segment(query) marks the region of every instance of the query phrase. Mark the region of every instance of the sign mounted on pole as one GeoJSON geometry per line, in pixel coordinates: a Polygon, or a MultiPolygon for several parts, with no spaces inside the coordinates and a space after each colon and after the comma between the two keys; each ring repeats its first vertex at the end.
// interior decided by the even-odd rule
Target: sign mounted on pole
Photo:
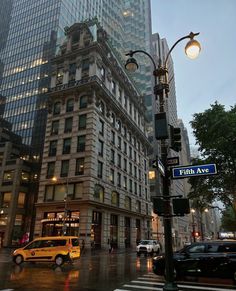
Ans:
{"type": "Polygon", "coordinates": [[[176,167],[172,168],[172,178],[174,179],[187,178],[193,176],[200,176],[213,175],[217,174],[216,164],[206,164],[204,165],[196,165],[192,166],[176,167]]]}
{"type": "Polygon", "coordinates": [[[179,165],[179,157],[170,157],[172,158],[167,158],[167,166],[170,166],[179,165]]]}

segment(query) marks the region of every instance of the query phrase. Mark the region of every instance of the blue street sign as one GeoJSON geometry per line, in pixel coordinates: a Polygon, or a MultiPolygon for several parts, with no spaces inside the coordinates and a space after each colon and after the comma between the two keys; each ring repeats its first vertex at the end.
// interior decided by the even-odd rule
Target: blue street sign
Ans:
{"type": "Polygon", "coordinates": [[[204,165],[196,165],[192,166],[176,167],[172,168],[172,178],[174,179],[185,178],[193,176],[199,176],[212,175],[217,174],[216,164],[206,164],[204,165]]]}

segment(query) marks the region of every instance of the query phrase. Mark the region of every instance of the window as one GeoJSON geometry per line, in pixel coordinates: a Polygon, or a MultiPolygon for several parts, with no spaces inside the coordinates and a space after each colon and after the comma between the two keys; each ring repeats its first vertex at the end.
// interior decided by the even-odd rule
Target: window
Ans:
{"type": "Polygon", "coordinates": [[[114,174],[114,169],[110,169],[110,182],[114,184],[114,178],[115,172],[114,174]]]}
{"type": "Polygon", "coordinates": [[[119,94],[118,97],[119,101],[122,102],[122,93],[121,89],[119,89],[118,94],[119,94]]]}
{"type": "Polygon", "coordinates": [[[103,202],[104,200],[104,189],[101,185],[97,184],[95,184],[94,191],[94,198],[100,200],[98,201],[103,202]]]}
{"type": "Polygon", "coordinates": [[[55,162],[49,162],[47,166],[47,178],[52,178],[54,175],[55,166],[55,162]]]}
{"type": "Polygon", "coordinates": [[[141,213],[141,202],[140,201],[136,201],[136,212],[141,213]]]}
{"type": "Polygon", "coordinates": [[[100,72],[101,72],[101,76],[104,81],[105,79],[105,70],[103,66],[102,65],[100,72]]]}
{"type": "Polygon", "coordinates": [[[138,193],[137,192],[137,184],[138,183],[134,182],[134,192],[137,196],[138,193]]]}
{"type": "Polygon", "coordinates": [[[73,117],[68,117],[70,118],[66,118],[65,121],[64,133],[67,133],[72,131],[73,117]]]}
{"type": "Polygon", "coordinates": [[[115,161],[115,152],[112,148],[111,151],[111,163],[113,163],[114,165],[115,161]]]}
{"type": "Polygon", "coordinates": [[[103,102],[101,100],[100,102],[99,109],[103,116],[105,113],[105,106],[103,102]]]}
{"type": "Polygon", "coordinates": [[[111,204],[116,205],[114,206],[119,206],[119,195],[116,191],[112,191],[111,196],[111,204]]]}
{"type": "Polygon", "coordinates": [[[111,131],[111,141],[114,145],[115,143],[115,132],[113,131],[111,131]]]}
{"type": "Polygon", "coordinates": [[[86,60],[85,58],[82,62],[82,77],[90,76],[89,75],[89,59],[87,58],[86,60]]]}
{"type": "Polygon", "coordinates": [[[129,191],[132,192],[133,192],[133,183],[131,179],[129,179],[129,191]]]}
{"type": "Polygon", "coordinates": [[[122,168],[121,167],[121,155],[119,153],[117,156],[118,161],[117,162],[118,167],[122,168]]]}
{"type": "Polygon", "coordinates": [[[85,96],[81,96],[80,99],[80,106],[79,104],[80,108],[80,109],[85,108],[87,107],[88,101],[88,96],[84,95],[85,96]]]}
{"type": "Polygon", "coordinates": [[[119,120],[117,120],[117,129],[120,133],[121,131],[121,121],[119,120]]]}
{"type": "Polygon", "coordinates": [[[69,168],[69,160],[62,160],[61,163],[61,172],[60,176],[62,177],[66,177],[68,176],[69,168]]]}
{"type": "Polygon", "coordinates": [[[70,98],[72,99],[68,99],[66,103],[66,112],[72,112],[74,107],[74,99],[70,98]]]}
{"type": "Polygon", "coordinates": [[[112,91],[115,95],[116,91],[116,84],[113,80],[111,83],[112,89],[112,91]]]}
{"type": "Polygon", "coordinates": [[[63,68],[61,67],[62,68],[58,68],[57,70],[56,85],[61,85],[63,82],[63,68]]]}
{"type": "Polygon", "coordinates": [[[10,207],[11,200],[12,196],[12,193],[10,192],[4,192],[3,195],[1,206],[2,208],[6,208],[10,207]]]}
{"type": "Polygon", "coordinates": [[[98,154],[99,156],[103,156],[103,149],[104,145],[103,141],[99,140],[98,145],[98,154]]]}
{"type": "Polygon", "coordinates": [[[57,150],[57,140],[53,140],[55,141],[50,141],[49,150],[49,156],[56,156],[57,150]]]}
{"type": "Polygon", "coordinates": [[[125,125],[123,128],[124,133],[124,137],[127,138],[127,129],[125,125]]]}
{"type": "Polygon", "coordinates": [[[73,63],[69,64],[69,82],[75,81],[76,71],[76,63],[73,63]]]}
{"type": "Polygon", "coordinates": [[[77,199],[81,199],[83,196],[84,189],[83,184],[83,182],[80,182],[75,184],[75,189],[74,198],[77,199]]]}
{"type": "Polygon", "coordinates": [[[77,152],[81,152],[85,151],[85,140],[86,136],[84,135],[80,135],[82,136],[78,136],[77,143],[77,152]]]}
{"type": "Polygon", "coordinates": [[[118,136],[118,148],[121,149],[121,138],[122,137],[118,136]]]}
{"type": "Polygon", "coordinates": [[[125,198],[125,207],[127,210],[131,210],[131,198],[127,196],[125,198]]]}
{"type": "Polygon", "coordinates": [[[127,189],[127,177],[125,175],[124,178],[123,183],[124,181],[123,185],[124,189],[127,189]]]}
{"type": "Polygon", "coordinates": [[[71,150],[71,138],[67,138],[63,140],[63,149],[62,154],[69,154],[71,150]]]}
{"type": "Polygon", "coordinates": [[[111,113],[111,123],[114,127],[115,125],[115,121],[116,119],[114,113],[111,113]]]}
{"type": "Polygon", "coordinates": [[[118,171],[117,176],[117,186],[120,187],[121,187],[121,175],[118,171]]]}
{"type": "Polygon", "coordinates": [[[25,207],[25,203],[26,193],[22,192],[19,192],[18,199],[17,208],[24,208],[25,207]]]}
{"type": "Polygon", "coordinates": [[[61,103],[59,102],[55,102],[54,105],[53,111],[53,115],[57,115],[60,114],[61,110],[61,103]]]}
{"type": "Polygon", "coordinates": [[[86,159],[82,158],[78,158],[77,160],[76,158],[76,170],[75,174],[78,175],[83,175],[84,173],[84,160],[86,159]]]}
{"type": "Polygon", "coordinates": [[[51,201],[53,200],[53,196],[54,186],[52,185],[47,185],[45,188],[45,196],[44,200],[47,201],[51,201]]]}
{"type": "Polygon", "coordinates": [[[100,118],[99,120],[99,132],[103,137],[104,133],[104,123],[100,118]]]}
{"type": "Polygon", "coordinates": [[[129,172],[131,176],[132,174],[132,164],[133,163],[129,162],[129,172]]]}
{"type": "Polygon", "coordinates": [[[127,159],[124,158],[124,171],[128,172],[127,171],[127,159]]]}
{"type": "Polygon", "coordinates": [[[132,158],[132,148],[133,147],[129,146],[129,156],[131,160],[132,158]]]}
{"type": "Polygon", "coordinates": [[[22,182],[26,182],[30,181],[30,173],[23,170],[21,172],[21,180],[22,182]]]}
{"type": "Polygon", "coordinates": [[[124,142],[124,153],[127,154],[127,144],[128,143],[124,142]]]}
{"type": "Polygon", "coordinates": [[[205,245],[203,244],[198,244],[200,245],[195,245],[189,248],[188,251],[190,253],[204,253],[205,251],[205,245]]]}
{"type": "Polygon", "coordinates": [[[80,115],[79,118],[79,131],[81,129],[85,129],[86,127],[86,114],[82,114],[84,115],[80,115]]]}
{"type": "Polygon", "coordinates": [[[103,163],[100,161],[98,161],[98,165],[97,174],[98,178],[102,178],[103,174],[103,163]]]}
{"type": "Polygon", "coordinates": [[[54,120],[56,121],[52,121],[51,134],[51,135],[55,135],[58,134],[59,126],[59,120],[54,120]]]}
{"type": "Polygon", "coordinates": [[[13,181],[14,175],[14,170],[9,170],[11,171],[5,171],[4,173],[3,180],[4,182],[8,182],[13,181]]]}

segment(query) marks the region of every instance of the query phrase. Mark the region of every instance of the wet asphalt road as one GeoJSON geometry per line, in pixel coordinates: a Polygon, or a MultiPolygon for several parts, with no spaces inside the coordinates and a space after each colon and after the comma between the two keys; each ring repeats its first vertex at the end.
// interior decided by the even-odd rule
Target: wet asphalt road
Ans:
{"type": "Polygon", "coordinates": [[[107,252],[96,252],[91,255],[90,251],[82,255],[81,258],[72,265],[66,264],[61,268],[55,268],[51,263],[24,263],[20,266],[17,266],[12,262],[9,250],[0,250],[0,290],[5,289],[24,290],[40,290],[87,291],[111,291],[119,286],[152,270],[152,262],[150,257],[137,257],[135,252],[117,253],[110,254],[107,252]]]}

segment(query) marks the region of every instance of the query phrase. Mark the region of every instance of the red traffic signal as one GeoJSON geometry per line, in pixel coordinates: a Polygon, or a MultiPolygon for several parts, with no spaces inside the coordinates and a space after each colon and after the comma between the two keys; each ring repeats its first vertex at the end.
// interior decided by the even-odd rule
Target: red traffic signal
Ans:
{"type": "Polygon", "coordinates": [[[196,231],[194,232],[192,232],[192,236],[195,237],[200,237],[200,232],[196,231]]]}

